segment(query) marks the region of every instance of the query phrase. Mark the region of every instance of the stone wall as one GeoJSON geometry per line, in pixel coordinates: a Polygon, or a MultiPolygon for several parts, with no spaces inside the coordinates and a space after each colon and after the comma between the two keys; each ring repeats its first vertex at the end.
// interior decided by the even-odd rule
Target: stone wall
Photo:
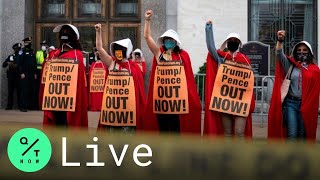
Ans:
{"type": "MultiPolygon", "coordinates": [[[[0,49],[1,65],[2,65],[3,61],[7,58],[7,56],[13,52],[12,45],[16,43],[21,42],[25,35],[25,0],[0,0],[0,27],[1,31],[0,38],[0,49]]],[[[1,107],[4,108],[7,104],[7,85],[6,70],[1,66],[0,75],[1,75],[0,87],[1,89],[1,107]]]]}
{"type": "Polygon", "coordinates": [[[166,31],[166,1],[160,0],[144,0],[142,1],[141,16],[141,41],[142,51],[145,57],[147,64],[147,72],[145,78],[145,85],[146,93],[149,85],[149,80],[152,63],[153,55],[149,49],[143,37],[144,37],[144,27],[145,19],[144,14],[146,10],[151,9],[153,10],[154,14],[152,18],[151,25],[152,37],[153,37],[155,41],[166,31]]]}
{"type": "Polygon", "coordinates": [[[216,47],[220,47],[220,46],[225,39],[229,33],[234,32],[239,33],[241,38],[242,42],[247,42],[248,26],[248,2],[243,0],[239,1],[234,0],[230,1],[212,0],[203,0],[199,1],[191,0],[178,0],[178,5],[177,3],[178,10],[177,14],[178,18],[178,32],[183,43],[182,48],[188,51],[192,61],[192,65],[194,73],[198,72],[200,66],[202,66],[205,61],[207,54],[207,49],[205,39],[205,24],[210,18],[213,22],[213,29],[216,45],[216,47]]]}

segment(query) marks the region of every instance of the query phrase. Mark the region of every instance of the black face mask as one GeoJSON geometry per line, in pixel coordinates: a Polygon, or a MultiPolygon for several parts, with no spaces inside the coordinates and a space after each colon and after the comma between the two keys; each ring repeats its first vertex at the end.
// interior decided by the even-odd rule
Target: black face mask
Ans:
{"type": "Polygon", "coordinates": [[[62,43],[69,43],[70,41],[70,35],[67,33],[62,32],[61,35],[60,39],[62,43]]]}
{"type": "Polygon", "coordinates": [[[297,60],[302,62],[307,61],[309,57],[309,53],[298,53],[297,56],[297,60]]]}
{"type": "Polygon", "coordinates": [[[20,48],[15,48],[14,51],[16,53],[18,53],[20,50],[20,48]]]}
{"type": "Polygon", "coordinates": [[[232,51],[230,52],[235,52],[238,48],[239,47],[239,43],[235,42],[228,42],[227,45],[228,50],[232,51]]]}
{"type": "Polygon", "coordinates": [[[25,44],[25,48],[27,49],[31,49],[31,43],[27,43],[29,44],[25,44]]]}
{"type": "Polygon", "coordinates": [[[139,56],[140,58],[141,54],[139,53],[135,53],[135,56],[139,56]]]}

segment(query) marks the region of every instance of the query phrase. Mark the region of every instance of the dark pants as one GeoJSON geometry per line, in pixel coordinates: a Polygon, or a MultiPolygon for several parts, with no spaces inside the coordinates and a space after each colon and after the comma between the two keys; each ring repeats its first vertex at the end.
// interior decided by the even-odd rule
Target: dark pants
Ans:
{"type": "Polygon", "coordinates": [[[37,102],[35,96],[35,89],[36,89],[35,85],[35,81],[34,76],[30,77],[32,76],[28,77],[26,74],[26,78],[22,79],[19,80],[20,98],[20,108],[24,109],[35,110],[35,105],[38,104],[38,100],[37,102]]]}
{"type": "Polygon", "coordinates": [[[64,127],[68,127],[67,117],[67,113],[64,111],[52,111],[55,121],[57,126],[64,127]]]}
{"type": "Polygon", "coordinates": [[[180,133],[180,126],[179,115],[175,114],[157,114],[157,118],[160,132],[167,133],[180,133]]]}
{"type": "Polygon", "coordinates": [[[20,79],[19,82],[20,99],[19,100],[19,108],[23,109],[27,109],[29,105],[28,106],[29,97],[28,99],[29,94],[29,90],[28,81],[25,77],[24,79],[20,79]]]}
{"type": "Polygon", "coordinates": [[[8,98],[7,107],[8,109],[12,109],[13,108],[14,96],[16,90],[17,98],[19,99],[18,88],[18,79],[16,78],[8,78],[8,98]]]}

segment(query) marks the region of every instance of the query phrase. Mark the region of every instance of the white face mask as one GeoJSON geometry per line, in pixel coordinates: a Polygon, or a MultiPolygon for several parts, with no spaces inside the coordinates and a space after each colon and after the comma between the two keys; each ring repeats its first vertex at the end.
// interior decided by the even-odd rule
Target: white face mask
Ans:
{"type": "Polygon", "coordinates": [[[41,49],[42,51],[46,51],[46,46],[42,46],[41,49]]]}

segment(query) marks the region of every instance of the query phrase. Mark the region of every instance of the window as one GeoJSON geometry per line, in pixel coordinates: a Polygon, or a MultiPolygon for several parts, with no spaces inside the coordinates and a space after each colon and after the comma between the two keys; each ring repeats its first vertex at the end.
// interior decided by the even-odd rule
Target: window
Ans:
{"type": "Polygon", "coordinates": [[[78,3],[78,16],[81,17],[99,17],[101,16],[102,8],[101,4],[101,0],[79,0],[78,3]]]}
{"type": "Polygon", "coordinates": [[[117,17],[130,16],[138,16],[138,4],[137,0],[116,0],[115,3],[115,14],[117,17]]]}
{"type": "Polygon", "coordinates": [[[42,30],[42,40],[41,38],[40,42],[44,40],[46,40],[48,45],[51,46],[59,47],[57,46],[59,46],[55,33],[53,33],[53,28],[55,27],[43,27],[42,30]]]}
{"type": "Polygon", "coordinates": [[[141,0],[36,0],[37,4],[36,3],[37,16],[35,19],[36,28],[35,41],[36,49],[40,49],[40,41],[45,40],[51,45],[58,46],[57,42],[58,42],[56,34],[52,32],[53,29],[56,25],[69,23],[74,25],[78,28],[80,35],[80,42],[84,51],[91,51],[93,46],[95,45],[95,32],[94,25],[97,23],[102,23],[102,28],[103,46],[108,52],[110,43],[116,40],[127,38],[131,39],[134,47],[140,47],[141,35],[140,24],[141,20],[140,16],[141,0]]]}
{"type": "Polygon", "coordinates": [[[41,3],[42,3],[41,10],[42,10],[41,15],[43,17],[64,17],[65,15],[65,0],[42,0],[41,3]]]}
{"type": "Polygon", "coordinates": [[[273,72],[275,68],[275,49],[274,49],[276,42],[276,32],[281,29],[287,30],[286,37],[284,46],[285,53],[289,54],[293,45],[300,41],[305,40],[311,44],[316,57],[317,43],[316,39],[317,26],[316,11],[317,11],[316,6],[317,7],[315,0],[250,0],[249,7],[249,40],[253,40],[262,42],[271,45],[271,52],[270,56],[271,62],[271,72],[273,72]]]}
{"type": "Polygon", "coordinates": [[[140,43],[141,39],[140,38],[140,24],[136,24],[133,23],[129,24],[111,24],[110,29],[110,42],[111,42],[127,38],[131,39],[133,47],[133,49],[138,48],[141,46],[140,43]]]}
{"type": "Polygon", "coordinates": [[[118,27],[116,28],[115,29],[115,40],[118,40],[127,38],[131,39],[132,43],[134,47],[137,47],[137,38],[136,40],[137,35],[138,31],[137,33],[137,28],[133,27],[128,27],[130,28],[124,27],[118,27]]]}
{"type": "Polygon", "coordinates": [[[95,37],[96,39],[95,33],[96,33],[94,28],[93,27],[93,23],[92,26],[82,27],[78,27],[79,33],[80,33],[81,41],[82,48],[87,51],[88,51],[92,50],[95,45],[95,37]]]}

